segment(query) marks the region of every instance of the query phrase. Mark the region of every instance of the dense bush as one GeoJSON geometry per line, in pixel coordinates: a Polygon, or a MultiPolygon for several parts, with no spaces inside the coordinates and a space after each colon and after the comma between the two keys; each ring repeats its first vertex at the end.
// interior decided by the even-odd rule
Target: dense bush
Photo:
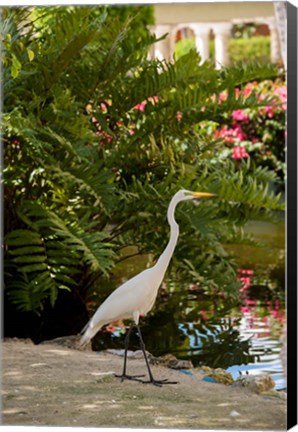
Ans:
{"type": "Polygon", "coordinates": [[[243,62],[251,61],[263,63],[263,64],[270,63],[270,36],[255,36],[250,38],[236,39],[231,38],[229,42],[229,53],[232,64],[239,62],[243,62]]]}
{"type": "Polygon", "coordinates": [[[137,254],[149,253],[153,260],[166,245],[169,234],[166,211],[171,196],[180,188],[217,192],[219,199],[197,207],[184,205],[177,209],[177,219],[181,225],[181,234],[171,267],[173,278],[196,283],[205,291],[225,297],[235,295],[239,286],[235,265],[222,246],[227,242],[248,241],[242,234],[242,227],[248,219],[270,220],[276,209],[282,208],[279,197],[268,193],[266,184],[276,176],[266,168],[253,170],[244,162],[240,168],[231,161],[219,159],[220,142],[201,128],[211,119],[220,124],[235,110],[268,105],[268,99],[260,100],[253,91],[248,98],[237,98],[234,88],[256,79],[276,77],[275,68],[258,66],[238,67],[217,71],[208,63],[200,65],[197,53],[192,51],[173,64],[147,59],[147,51],[155,39],[143,25],[139,33],[130,19],[123,21],[105,7],[48,7],[31,9],[3,9],[4,24],[3,57],[3,103],[5,255],[5,294],[10,304],[25,312],[43,313],[44,308],[54,307],[63,292],[72,293],[85,304],[94,298],[98,290],[110,291],[112,287],[110,276],[123,259],[123,252],[129,244],[137,254]],[[228,96],[222,103],[214,103],[225,90],[228,96]]]}

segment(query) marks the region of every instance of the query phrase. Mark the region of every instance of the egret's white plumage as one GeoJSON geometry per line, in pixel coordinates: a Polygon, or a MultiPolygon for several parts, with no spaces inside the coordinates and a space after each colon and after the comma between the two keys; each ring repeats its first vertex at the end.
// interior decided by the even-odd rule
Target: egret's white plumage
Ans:
{"type": "Polygon", "coordinates": [[[179,202],[199,198],[212,196],[213,194],[207,193],[191,192],[187,190],[180,190],[173,196],[168,208],[167,217],[171,229],[169,241],[164,251],[154,266],[141,272],[123,284],[110,294],[104,302],[99,307],[93,316],[83,330],[83,334],[81,340],[81,344],[87,344],[103,326],[117,320],[124,319],[131,319],[138,325],[140,315],[145,315],[152,309],[160,286],[175,248],[179,234],[179,227],[175,220],[174,215],[176,206],[179,202]]]}
{"type": "Polygon", "coordinates": [[[84,344],[91,340],[96,333],[100,330],[102,326],[121,319],[133,319],[136,324],[138,324],[140,315],[144,315],[150,311],[153,306],[161,280],[160,276],[154,272],[154,267],[145,270],[132,278],[123,284],[110,294],[110,296],[104,301],[90,320],[85,329],[85,333],[82,335],[81,343],[84,344]],[[155,290],[151,289],[154,284],[155,290]]]}
{"type": "Polygon", "coordinates": [[[205,197],[213,196],[213,194],[207,193],[191,192],[187,190],[180,190],[173,196],[168,208],[167,216],[170,227],[170,238],[165,249],[154,266],[143,271],[126,282],[109,295],[107,299],[100,305],[98,309],[82,331],[81,344],[85,344],[90,341],[101,328],[103,326],[119,319],[132,319],[136,326],[141,347],[149,374],[149,380],[146,381],[139,378],[145,375],[130,375],[126,374],[127,356],[130,335],[133,325],[131,325],[125,338],[125,348],[123,370],[122,375],[114,375],[123,381],[124,379],[140,381],[143,383],[150,383],[154,385],[161,386],[165,384],[176,384],[176,381],[161,380],[157,380],[153,377],[146,351],[139,324],[139,317],[148,313],[153,307],[160,286],[174,251],[179,235],[179,227],[174,217],[175,208],[178,203],[182,201],[205,197]]]}

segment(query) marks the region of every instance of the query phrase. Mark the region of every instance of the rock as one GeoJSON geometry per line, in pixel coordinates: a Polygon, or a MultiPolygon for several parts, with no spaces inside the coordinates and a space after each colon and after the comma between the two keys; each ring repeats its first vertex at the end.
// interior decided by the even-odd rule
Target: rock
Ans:
{"type": "Polygon", "coordinates": [[[23,338],[11,337],[13,338],[4,337],[3,340],[3,342],[9,343],[12,342],[18,342],[20,341],[26,344],[32,344],[32,345],[34,344],[32,340],[29,338],[23,338]]]}
{"type": "Polygon", "coordinates": [[[235,385],[239,385],[245,387],[246,387],[256,393],[260,393],[267,392],[275,388],[275,383],[271,375],[264,373],[265,374],[255,375],[246,375],[244,376],[242,375],[236,380],[235,385]]]}
{"type": "Polygon", "coordinates": [[[47,340],[40,343],[43,344],[52,344],[62,346],[66,348],[74,349],[82,351],[92,351],[91,341],[85,346],[80,346],[80,341],[81,337],[78,333],[78,335],[74,335],[66,336],[61,337],[50,340],[47,340]]]}
{"type": "Polygon", "coordinates": [[[242,415],[240,413],[235,410],[234,410],[230,412],[230,416],[232,417],[236,417],[242,415]]]}
{"type": "Polygon", "coordinates": [[[280,399],[285,400],[287,399],[287,395],[286,392],[282,391],[278,391],[273,389],[273,390],[266,391],[261,393],[261,394],[267,398],[276,398],[280,399]]]}
{"type": "Polygon", "coordinates": [[[234,383],[233,377],[232,377],[231,373],[227,372],[223,369],[219,368],[213,369],[207,366],[202,366],[203,373],[208,377],[215,381],[215,382],[220,383],[227,385],[230,385],[234,383]]]}
{"type": "Polygon", "coordinates": [[[152,364],[159,365],[167,367],[174,369],[189,369],[193,368],[193,365],[191,361],[187,360],[183,360],[177,359],[174,355],[170,354],[165,354],[165,355],[158,357],[153,357],[153,355],[150,359],[150,363],[152,364]]]}
{"type": "MultiPolygon", "coordinates": [[[[192,362],[187,360],[183,360],[177,359],[174,355],[170,354],[166,354],[162,356],[158,357],[153,356],[150,352],[146,351],[147,356],[150,364],[163,366],[174,369],[189,369],[193,368],[192,362]]],[[[141,350],[133,351],[127,350],[127,357],[132,358],[138,359],[143,358],[143,353],[141,350]]],[[[124,356],[125,350],[123,349],[109,349],[105,352],[116,355],[120,356],[124,356]]]]}

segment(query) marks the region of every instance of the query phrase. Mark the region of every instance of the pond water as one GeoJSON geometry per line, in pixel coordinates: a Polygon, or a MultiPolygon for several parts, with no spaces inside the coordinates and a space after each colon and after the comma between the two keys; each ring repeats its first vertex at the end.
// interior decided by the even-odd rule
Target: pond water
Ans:
{"type": "MultiPolygon", "coordinates": [[[[283,298],[284,286],[284,224],[282,220],[279,224],[257,223],[247,225],[246,230],[254,234],[259,242],[263,242],[265,247],[261,249],[249,246],[229,246],[230,252],[237,256],[239,267],[239,276],[243,282],[243,288],[240,294],[241,302],[232,303],[203,295],[194,286],[174,287],[172,281],[167,281],[161,288],[154,309],[146,318],[142,319],[142,331],[147,350],[157,357],[170,352],[178,358],[191,360],[195,366],[203,365],[227,369],[236,380],[240,373],[257,374],[264,372],[270,373],[276,384],[276,390],[286,389],[286,383],[279,356],[282,344],[280,338],[285,319],[285,311],[283,298]]],[[[121,322],[109,326],[94,338],[94,349],[98,350],[110,348],[123,349],[126,326],[121,322]]],[[[128,277],[145,267],[144,257],[139,261],[132,260],[125,265],[129,272],[128,277]]],[[[139,349],[137,334],[132,334],[130,349],[139,349]]]]}

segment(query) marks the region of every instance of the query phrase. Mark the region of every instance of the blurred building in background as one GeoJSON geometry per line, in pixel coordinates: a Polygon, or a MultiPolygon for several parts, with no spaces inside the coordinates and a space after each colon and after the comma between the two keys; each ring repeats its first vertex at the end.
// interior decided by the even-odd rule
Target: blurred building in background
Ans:
{"type": "Polygon", "coordinates": [[[184,38],[194,38],[196,48],[201,56],[202,62],[210,58],[210,40],[214,45],[214,60],[217,68],[229,65],[230,61],[228,45],[230,38],[235,37],[236,28],[250,29],[252,37],[257,35],[270,36],[270,59],[271,63],[285,62],[285,43],[284,36],[286,32],[286,2],[249,2],[207,3],[200,2],[196,3],[184,3],[158,4],[154,5],[155,13],[155,27],[151,30],[159,37],[168,33],[165,39],[155,44],[149,55],[153,58],[171,60],[175,51],[175,46],[178,41],[184,38]]]}

